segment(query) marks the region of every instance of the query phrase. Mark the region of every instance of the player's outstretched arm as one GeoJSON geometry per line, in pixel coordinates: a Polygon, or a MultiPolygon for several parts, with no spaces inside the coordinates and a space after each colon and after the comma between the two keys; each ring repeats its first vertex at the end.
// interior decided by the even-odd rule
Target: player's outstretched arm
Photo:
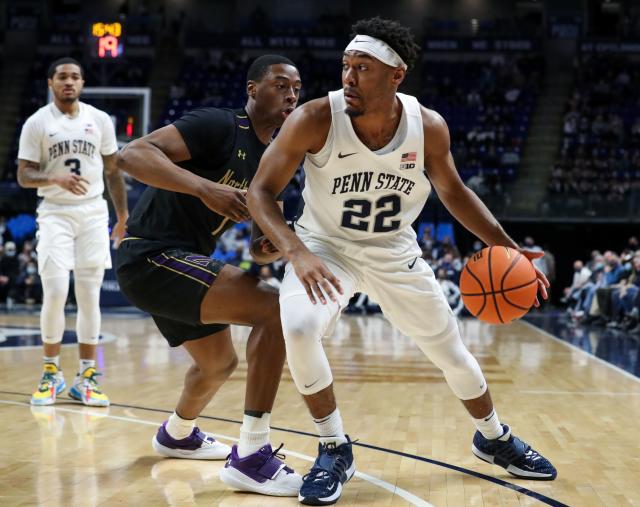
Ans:
{"type": "Polygon", "coordinates": [[[126,232],[126,223],[129,215],[128,208],[126,186],[122,172],[117,168],[117,152],[110,155],[103,156],[104,170],[106,184],[117,216],[117,221],[112,230],[111,238],[114,243],[114,248],[118,247],[126,232]]]}
{"type": "Polygon", "coordinates": [[[330,126],[331,118],[328,98],[312,101],[296,109],[286,121],[274,142],[268,147],[261,159],[258,171],[249,188],[247,202],[252,218],[276,247],[292,264],[298,277],[304,286],[311,301],[316,304],[316,298],[325,305],[326,300],[320,287],[335,301],[334,290],[343,293],[339,281],[321,260],[312,254],[288,226],[275,200],[289,182],[307,152],[317,153],[325,143],[330,126]]]}
{"type": "Polygon", "coordinates": [[[199,198],[210,210],[237,222],[247,220],[249,216],[244,192],[227,186],[212,182],[174,164],[191,159],[191,154],[181,134],[175,126],[168,125],[130,143],[119,151],[117,161],[118,167],[140,181],[154,187],[171,191],[188,194],[199,198]]]}
{"type": "Polygon", "coordinates": [[[518,249],[518,245],[510,238],[496,219],[489,210],[473,191],[467,187],[461,179],[456,168],[450,149],[450,139],[448,127],[443,118],[436,112],[422,107],[425,143],[425,164],[428,176],[441,201],[456,219],[465,227],[488,245],[492,246],[497,245],[507,246],[518,249]]]}
{"type": "MultiPolygon", "coordinates": [[[[511,247],[520,251],[529,259],[540,257],[540,253],[532,252],[520,249],[515,241],[511,239],[491,212],[473,191],[467,187],[461,179],[456,168],[450,149],[450,137],[448,128],[444,119],[436,112],[422,107],[425,142],[425,164],[428,176],[441,201],[456,219],[465,227],[488,245],[493,246],[497,245],[511,247]]],[[[543,298],[547,299],[546,287],[550,285],[544,274],[536,269],[539,282],[539,288],[543,298]]]]}

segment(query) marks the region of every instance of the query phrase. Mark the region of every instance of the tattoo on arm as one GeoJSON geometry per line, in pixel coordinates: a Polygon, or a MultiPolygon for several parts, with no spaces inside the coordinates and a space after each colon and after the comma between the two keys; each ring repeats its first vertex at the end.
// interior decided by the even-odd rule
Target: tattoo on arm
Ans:
{"type": "Polygon", "coordinates": [[[105,178],[108,190],[110,195],[117,215],[119,220],[128,218],[128,208],[126,187],[123,174],[117,166],[116,161],[117,154],[113,154],[108,156],[103,156],[105,178]]]}
{"type": "Polygon", "coordinates": [[[54,183],[46,173],[40,170],[40,164],[36,162],[24,160],[20,159],[17,174],[17,180],[20,186],[27,188],[36,188],[50,185],[54,183]]]}

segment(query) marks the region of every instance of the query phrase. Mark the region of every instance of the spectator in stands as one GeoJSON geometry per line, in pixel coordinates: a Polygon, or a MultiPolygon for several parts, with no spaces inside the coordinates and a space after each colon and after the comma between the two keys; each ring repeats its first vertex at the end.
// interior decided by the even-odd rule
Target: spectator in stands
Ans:
{"type": "Polygon", "coordinates": [[[18,261],[16,244],[12,241],[9,241],[4,244],[4,251],[2,256],[0,259],[0,303],[9,302],[7,298],[12,298],[13,289],[20,272],[20,266],[18,261]]]}
{"type": "MultiPolygon", "coordinates": [[[[575,260],[573,267],[574,273],[571,286],[564,288],[564,296],[561,300],[562,303],[575,304],[580,298],[580,293],[589,282],[590,281],[592,272],[581,260],[575,260]]],[[[573,309],[573,307],[569,305],[569,310],[573,309]]]]}
{"type": "Polygon", "coordinates": [[[433,250],[435,246],[435,240],[432,236],[432,227],[425,227],[422,237],[419,241],[419,244],[423,252],[423,259],[427,254],[430,258],[433,254],[433,250]]]}
{"type": "Polygon", "coordinates": [[[439,268],[437,271],[437,279],[452,310],[454,315],[458,316],[463,308],[463,304],[458,285],[449,278],[447,271],[443,268],[439,268]]]}
{"type": "Polygon", "coordinates": [[[637,326],[639,321],[638,309],[634,304],[638,299],[638,295],[640,292],[640,252],[632,257],[632,269],[613,291],[611,296],[612,302],[612,319],[607,326],[627,330],[637,326]]]}
{"type": "Polygon", "coordinates": [[[17,278],[14,291],[16,302],[21,303],[32,304],[41,303],[42,299],[42,288],[40,278],[37,271],[37,266],[35,260],[30,260],[17,278]]]}
{"type": "Polygon", "coordinates": [[[460,252],[457,246],[453,242],[451,236],[444,236],[440,245],[439,250],[443,253],[441,254],[451,253],[454,259],[459,261],[460,257],[461,257],[460,252]]]}
{"type": "Polygon", "coordinates": [[[4,216],[0,216],[0,245],[2,245],[11,240],[12,238],[11,232],[8,230],[6,222],[6,218],[4,216]]]}
{"type": "Polygon", "coordinates": [[[447,279],[448,279],[457,284],[459,279],[460,273],[462,267],[461,265],[460,258],[454,258],[454,255],[450,252],[443,254],[441,261],[437,263],[436,268],[438,270],[442,270],[445,272],[447,279]]]}
{"type": "Polygon", "coordinates": [[[21,251],[18,257],[19,262],[21,270],[25,268],[29,262],[33,261],[37,261],[37,255],[35,250],[33,247],[33,243],[29,240],[25,240],[21,251]]]}
{"type": "Polygon", "coordinates": [[[563,139],[558,161],[551,175],[548,187],[549,193],[557,196],[550,199],[560,213],[569,210],[587,212],[592,215],[628,214],[633,215],[640,207],[640,108],[640,92],[629,84],[635,82],[640,71],[638,63],[626,57],[583,55],[576,68],[576,87],[567,105],[563,129],[563,139]],[[579,199],[566,199],[573,194],[579,199]],[[625,135],[625,122],[627,132],[631,135],[625,135]]]}
{"type": "Polygon", "coordinates": [[[613,251],[605,251],[604,256],[605,265],[604,268],[603,281],[600,287],[597,288],[595,294],[596,297],[595,306],[591,306],[589,315],[596,318],[590,320],[591,323],[598,318],[599,322],[604,322],[612,319],[612,293],[619,287],[618,285],[624,277],[625,271],[620,261],[620,257],[613,251]]]}

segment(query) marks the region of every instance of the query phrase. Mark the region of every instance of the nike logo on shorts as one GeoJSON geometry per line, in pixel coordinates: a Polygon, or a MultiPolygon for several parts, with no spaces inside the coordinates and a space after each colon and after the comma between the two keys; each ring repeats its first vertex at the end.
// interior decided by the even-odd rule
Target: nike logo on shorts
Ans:
{"type": "Polygon", "coordinates": [[[320,379],[318,379],[312,383],[307,385],[308,384],[303,385],[306,387],[304,388],[309,388],[316,384],[320,379]]]}
{"type": "Polygon", "coordinates": [[[352,153],[344,154],[340,153],[338,154],[338,158],[341,159],[355,154],[358,152],[354,152],[352,153]]]}
{"type": "Polygon", "coordinates": [[[408,268],[411,269],[413,268],[416,262],[418,257],[416,257],[412,262],[408,264],[408,268]]]}

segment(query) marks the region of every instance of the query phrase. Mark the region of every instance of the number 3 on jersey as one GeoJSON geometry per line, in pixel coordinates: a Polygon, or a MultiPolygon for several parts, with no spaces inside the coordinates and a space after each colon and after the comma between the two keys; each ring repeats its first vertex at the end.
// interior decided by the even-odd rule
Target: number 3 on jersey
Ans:
{"type": "MultiPolygon", "coordinates": [[[[394,220],[386,221],[400,213],[400,197],[394,194],[390,194],[382,197],[375,201],[375,219],[373,227],[373,232],[389,232],[399,229],[401,220],[394,220]]],[[[372,215],[372,202],[364,199],[351,199],[344,202],[344,209],[340,226],[361,231],[369,231],[370,221],[366,219],[372,215]]]]}
{"type": "Polygon", "coordinates": [[[70,168],[70,172],[79,176],[81,175],[80,166],[80,161],[79,159],[71,158],[73,159],[68,159],[64,162],[65,166],[69,167],[70,168]]]}

